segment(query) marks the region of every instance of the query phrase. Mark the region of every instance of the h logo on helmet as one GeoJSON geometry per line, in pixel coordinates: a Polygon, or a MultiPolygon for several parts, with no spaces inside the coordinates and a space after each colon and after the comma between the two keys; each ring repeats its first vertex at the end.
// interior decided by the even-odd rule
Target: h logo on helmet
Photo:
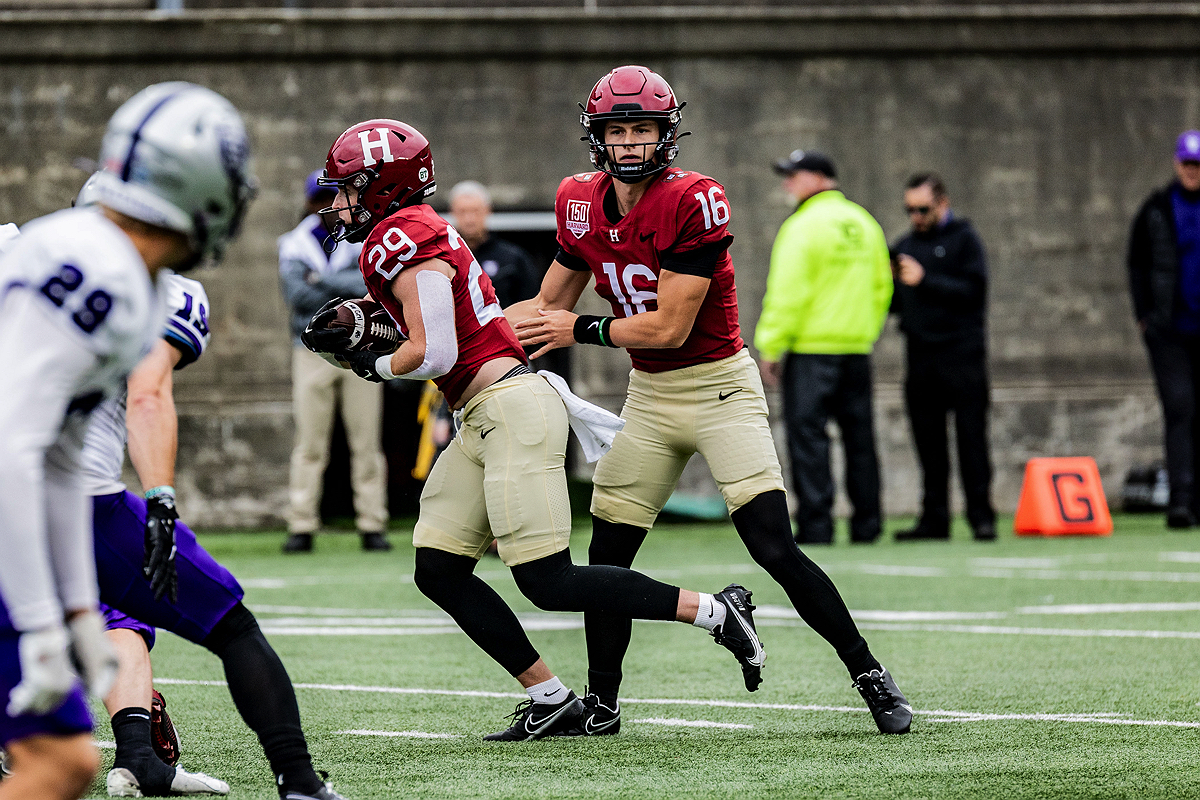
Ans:
{"type": "Polygon", "coordinates": [[[359,131],[358,135],[362,149],[365,167],[370,167],[381,161],[389,163],[395,161],[390,149],[390,143],[387,136],[387,128],[375,128],[375,132],[379,134],[379,139],[375,141],[370,141],[370,130],[359,131]],[[372,157],[372,151],[377,149],[381,152],[381,156],[378,160],[372,157]]]}

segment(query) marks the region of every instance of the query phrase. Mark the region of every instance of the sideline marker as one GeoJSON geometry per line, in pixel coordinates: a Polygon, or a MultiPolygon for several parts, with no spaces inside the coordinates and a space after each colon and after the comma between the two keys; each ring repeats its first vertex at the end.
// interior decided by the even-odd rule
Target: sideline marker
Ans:
{"type": "Polygon", "coordinates": [[[1064,458],[1036,458],[1028,460],[1013,530],[1019,535],[1111,535],[1113,526],[1097,465],[1091,457],[1068,457],[1064,458]]]}

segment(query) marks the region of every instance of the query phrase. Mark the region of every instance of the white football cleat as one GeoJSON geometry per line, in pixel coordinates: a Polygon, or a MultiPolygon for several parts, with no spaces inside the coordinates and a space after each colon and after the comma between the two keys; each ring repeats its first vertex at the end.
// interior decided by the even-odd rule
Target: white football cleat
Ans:
{"type": "MultiPolygon", "coordinates": [[[[190,772],[177,765],[171,787],[172,795],[190,796],[205,795],[227,795],[230,790],[229,785],[223,781],[198,772],[190,772]]],[[[138,780],[127,768],[113,768],[108,774],[106,783],[108,795],[114,797],[143,797],[138,780]]]]}
{"type": "Polygon", "coordinates": [[[106,783],[108,795],[112,797],[142,797],[139,783],[135,776],[127,768],[114,768],[108,772],[106,783]]]}
{"type": "Polygon", "coordinates": [[[199,772],[190,772],[176,765],[176,775],[171,784],[172,792],[181,795],[229,795],[230,787],[226,782],[199,772]]]}

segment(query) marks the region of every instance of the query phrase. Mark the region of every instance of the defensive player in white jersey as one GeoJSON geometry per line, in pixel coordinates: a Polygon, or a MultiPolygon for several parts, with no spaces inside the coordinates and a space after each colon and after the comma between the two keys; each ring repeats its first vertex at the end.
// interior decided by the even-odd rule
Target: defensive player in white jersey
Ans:
{"type": "MultiPolygon", "coordinates": [[[[0,783],[0,798],[72,800],[87,790],[99,763],[90,735],[92,725],[80,682],[95,694],[106,694],[117,665],[97,610],[98,597],[89,508],[80,477],[82,443],[88,417],[99,402],[122,391],[125,376],[161,335],[164,314],[153,281],[167,267],[187,267],[207,257],[217,258],[236,229],[252,190],[244,128],[235,109],[216,93],[188,84],[168,84],[149,88],[123,105],[109,122],[101,149],[102,170],[88,180],[97,207],[61,211],[30,223],[0,262],[0,697],[6,701],[0,716],[0,742],[9,755],[12,775],[0,783]]],[[[169,553],[157,552],[150,567],[160,573],[169,553]]]]}
{"type": "MultiPolygon", "coordinates": [[[[130,584],[146,585],[138,556],[143,549],[146,515],[115,514],[112,509],[138,503],[137,497],[126,498],[121,476],[129,424],[130,455],[141,481],[158,497],[173,483],[176,425],[171,388],[171,373],[197,360],[209,344],[208,299],[202,284],[179,275],[168,275],[159,282],[168,315],[161,338],[128,377],[126,393],[105,400],[94,412],[85,440],[82,458],[84,487],[93,504],[95,541],[102,599],[113,583],[127,591],[110,601],[133,605],[140,593],[128,590],[130,584]],[[133,560],[119,558],[123,539],[133,560]]],[[[120,669],[112,690],[104,697],[116,744],[114,764],[106,779],[109,796],[226,795],[230,787],[223,781],[178,767],[178,740],[167,722],[160,721],[161,748],[172,751],[166,761],[156,754],[152,736],[154,697],[149,652],[155,642],[155,627],[101,601],[108,637],[119,657],[120,669]]],[[[226,600],[236,582],[229,575],[215,594],[202,585],[185,594],[184,611],[199,604],[220,606],[213,619],[219,619],[237,600],[226,600]]],[[[177,563],[191,558],[198,547],[191,532],[180,522],[176,527],[177,563]]]]}
{"type": "MultiPolygon", "coordinates": [[[[158,341],[128,377],[128,394],[105,402],[90,429],[84,453],[86,486],[92,501],[95,553],[101,602],[108,606],[110,627],[121,628],[122,650],[132,656],[133,682],[107,698],[118,748],[116,760],[106,782],[110,796],[159,796],[185,794],[225,794],[229,789],[225,782],[165,765],[150,749],[151,684],[146,648],[152,641],[153,627],[162,627],[213,652],[221,659],[231,697],[246,724],[256,733],[272,769],[275,786],[283,800],[343,800],[313,770],[292,683],[280,659],[262,633],[253,614],[241,603],[244,593],[236,579],[198,544],[192,531],[177,519],[174,488],[177,424],[172,393],[172,372],[200,358],[208,342],[208,301],[200,283],[174,278],[164,289],[168,313],[158,341]],[[127,431],[131,459],[146,493],[142,497],[127,491],[120,480],[127,431]]],[[[80,205],[98,201],[91,180],[80,194],[80,205]]]]}

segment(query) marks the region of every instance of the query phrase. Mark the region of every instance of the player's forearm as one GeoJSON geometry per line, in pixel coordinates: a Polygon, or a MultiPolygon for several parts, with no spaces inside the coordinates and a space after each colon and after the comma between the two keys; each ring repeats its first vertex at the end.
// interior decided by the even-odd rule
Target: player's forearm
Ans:
{"type": "Polygon", "coordinates": [[[532,298],[522,301],[513,304],[504,309],[505,316],[510,325],[514,327],[521,321],[537,316],[538,309],[543,307],[544,302],[540,294],[532,298]]]}
{"type": "MultiPolygon", "coordinates": [[[[75,441],[78,450],[72,450],[71,459],[48,459],[46,477],[46,502],[51,523],[48,532],[49,555],[61,605],[68,616],[74,612],[95,609],[98,602],[98,591],[90,512],[91,498],[86,496],[77,479],[82,441],[82,431],[75,441]]],[[[69,420],[67,424],[86,429],[86,423],[82,420],[69,420]]]]}
{"type": "Polygon", "coordinates": [[[12,623],[18,631],[31,631],[62,624],[63,616],[51,571],[46,526],[43,486],[37,479],[37,471],[23,454],[0,447],[0,545],[0,592],[12,623]]]}
{"type": "Polygon", "coordinates": [[[401,377],[420,368],[426,358],[427,350],[425,342],[417,342],[410,339],[404,341],[398,349],[391,355],[390,368],[394,375],[401,377]]]}
{"type": "Polygon", "coordinates": [[[694,319],[684,319],[661,310],[657,310],[636,315],[632,317],[613,320],[609,328],[613,345],[618,347],[640,349],[674,349],[682,346],[690,335],[694,319]]]}
{"type": "Polygon", "coordinates": [[[178,423],[170,383],[152,392],[140,392],[128,398],[126,417],[129,456],[143,488],[148,489],[160,486],[174,486],[174,469],[177,451],[178,423]]]}

